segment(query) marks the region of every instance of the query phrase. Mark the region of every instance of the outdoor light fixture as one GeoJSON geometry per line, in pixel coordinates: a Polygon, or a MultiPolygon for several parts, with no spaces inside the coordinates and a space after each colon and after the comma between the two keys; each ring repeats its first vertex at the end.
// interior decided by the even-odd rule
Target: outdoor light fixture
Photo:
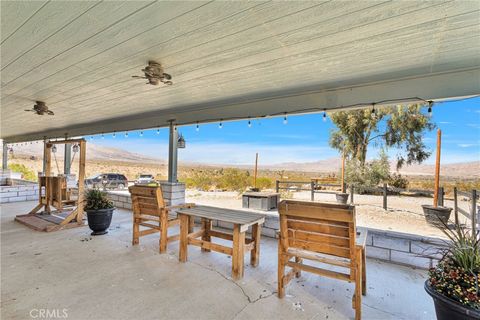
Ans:
{"type": "Polygon", "coordinates": [[[53,145],[51,151],[53,152],[51,153],[56,153],[57,152],[57,148],[56,145],[53,145]]]}
{"type": "Polygon", "coordinates": [[[372,104],[372,108],[371,113],[372,118],[375,118],[376,117],[376,113],[375,104],[372,104]]]}
{"type": "Polygon", "coordinates": [[[432,117],[433,113],[432,111],[433,101],[429,101],[428,104],[428,117],[432,117]]]}
{"type": "Polygon", "coordinates": [[[222,123],[223,119],[222,119],[219,124],[219,129],[222,129],[223,128],[223,124],[222,123]]]}
{"type": "Polygon", "coordinates": [[[327,109],[324,109],[323,116],[323,122],[326,122],[327,121],[326,110],[327,109]]]}
{"type": "Polygon", "coordinates": [[[157,135],[160,134],[160,128],[157,128],[157,132],[156,130],[157,135]]]}
{"type": "Polygon", "coordinates": [[[198,133],[200,129],[199,128],[199,124],[197,120],[196,125],[196,130],[198,133]]]}
{"type": "Polygon", "coordinates": [[[248,127],[250,128],[252,125],[250,118],[248,121],[248,127]]]}
{"type": "Polygon", "coordinates": [[[113,138],[116,138],[116,132],[114,130],[112,137],[113,135],[113,138]]]}
{"type": "Polygon", "coordinates": [[[140,137],[143,137],[143,131],[140,132],[140,137]]]}
{"type": "Polygon", "coordinates": [[[13,147],[10,147],[9,150],[9,154],[12,155],[13,155],[14,152],[13,147]]]}
{"type": "Polygon", "coordinates": [[[128,138],[128,131],[126,131],[125,134],[125,138],[128,138]]]}
{"type": "Polygon", "coordinates": [[[286,125],[288,122],[287,117],[287,113],[285,113],[283,121],[283,125],[284,123],[286,125]]]}
{"type": "Polygon", "coordinates": [[[101,138],[104,139],[104,133],[102,133],[101,138]]]}
{"type": "Polygon", "coordinates": [[[90,136],[90,140],[93,140],[93,136],[90,136]]]}
{"type": "Polygon", "coordinates": [[[182,134],[180,134],[178,139],[177,142],[177,148],[181,148],[182,149],[186,147],[186,142],[182,134]]]}
{"type": "Polygon", "coordinates": [[[78,144],[74,144],[72,148],[73,152],[76,153],[79,151],[79,145],[78,144]]]}

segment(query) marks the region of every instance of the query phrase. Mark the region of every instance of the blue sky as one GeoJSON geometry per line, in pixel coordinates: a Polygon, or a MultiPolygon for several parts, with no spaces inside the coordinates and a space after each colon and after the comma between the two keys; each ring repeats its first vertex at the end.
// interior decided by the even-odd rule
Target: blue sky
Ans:
{"type": "MultiPolygon", "coordinates": [[[[311,114],[298,116],[288,116],[288,122],[284,125],[282,117],[252,120],[252,126],[248,128],[247,121],[224,122],[221,130],[218,123],[206,124],[200,124],[200,129],[197,133],[195,126],[180,127],[179,131],[183,134],[187,142],[187,148],[179,150],[179,161],[184,161],[214,164],[250,164],[254,161],[255,153],[259,152],[260,163],[264,165],[288,162],[310,162],[339,156],[337,152],[328,146],[329,131],[334,127],[330,120],[322,121],[322,114],[311,114]]],[[[434,105],[433,112],[433,120],[442,131],[442,163],[450,163],[480,160],[480,97],[459,101],[445,102],[434,105]]],[[[127,139],[119,132],[115,139],[109,133],[103,140],[98,136],[93,137],[92,143],[126,149],[130,151],[164,159],[168,159],[168,129],[163,127],[158,135],[156,129],[144,131],[142,138],[139,131],[129,132],[127,139]]],[[[424,140],[428,147],[434,152],[436,141],[436,131],[426,133],[424,140]]],[[[371,147],[368,153],[368,158],[375,158],[379,151],[371,147]]],[[[389,153],[393,159],[397,150],[389,150],[389,153]]],[[[432,156],[426,163],[433,163],[432,156]]]]}

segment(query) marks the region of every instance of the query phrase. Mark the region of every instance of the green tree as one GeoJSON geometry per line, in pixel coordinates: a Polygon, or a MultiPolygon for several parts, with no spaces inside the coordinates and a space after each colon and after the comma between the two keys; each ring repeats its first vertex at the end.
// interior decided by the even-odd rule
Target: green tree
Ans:
{"type": "Polygon", "coordinates": [[[9,169],[14,172],[18,172],[23,174],[22,175],[23,179],[31,181],[38,181],[38,178],[36,173],[35,172],[24,165],[23,164],[11,163],[8,165],[8,169],[9,169]]]}
{"type": "Polygon", "coordinates": [[[330,140],[330,146],[346,154],[347,158],[359,160],[360,165],[364,165],[366,161],[368,146],[373,145],[378,147],[387,148],[393,147],[398,149],[397,160],[397,168],[401,168],[405,164],[420,163],[427,159],[431,153],[427,148],[422,139],[425,132],[433,130],[435,126],[431,121],[429,117],[425,116],[421,111],[422,106],[417,104],[405,106],[396,106],[377,108],[374,114],[371,109],[361,109],[349,111],[342,111],[333,113],[329,116],[337,127],[331,131],[330,140]]]}

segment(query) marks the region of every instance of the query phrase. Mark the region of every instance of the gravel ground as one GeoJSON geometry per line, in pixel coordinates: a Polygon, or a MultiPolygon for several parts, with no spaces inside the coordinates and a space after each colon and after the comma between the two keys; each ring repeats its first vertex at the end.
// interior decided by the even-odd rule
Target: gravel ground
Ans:
{"type": "MultiPolygon", "coordinates": [[[[383,197],[371,195],[359,195],[355,194],[354,199],[357,209],[357,224],[361,226],[407,233],[429,236],[445,238],[441,230],[431,226],[426,223],[421,206],[423,204],[432,204],[432,198],[420,197],[394,196],[388,196],[388,210],[383,210],[383,197]]],[[[234,192],[223,192],[219,191],[211,192],[207,192],[191,190],[187,190],[187,202],[193,202],[199,204],[216,206],[234,209],[241,209],[242,205],[241,194],[234,192]]],[[[335,194],[329,194],[315,193],[315,201],[328,202],[335,202],[335,194]]],[[[310,200],[310,192],[306,191],[294,192],[290,194],[294,199],[310,200]]],[[[460,206],[467,211],[469,207],[469,203],[460,199],[460,206]]],[[[445,205],[449,207],[453,207],[453,201],[446,200],[445,205]]],[[[468,223],[465,217],[460,215],[460,223],[468,223]]],[[[452,211],[451,219],[452,223],[454,218],[452,211]]]]}

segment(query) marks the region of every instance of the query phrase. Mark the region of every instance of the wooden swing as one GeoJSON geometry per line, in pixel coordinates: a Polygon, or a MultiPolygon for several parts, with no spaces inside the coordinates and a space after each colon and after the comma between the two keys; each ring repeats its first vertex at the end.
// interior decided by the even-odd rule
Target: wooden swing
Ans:
{"type": "MultiPolygon", "coordinates": [[[[35,230],[48,232],[55,231],[62,229],[84,226],[83,217],[83,205],[85,172],[86,150],[86,141],[83,139],[67,139],[60,141],[50,141],[44,143],[45,167],[44,176],[39,177],[39,203],[28,214],[15,216],[15,221],[23,224],[35,230]],[[65,176],[52,176],[51,171],[51,160],[52,148],[57,144],[76,144],[79,148],[79,165],[78,188],[78,196],[77,200],[72,200],[65,176]],[[56,211],[51,211],[51,206],[55,207],[56,211]]],[[[68,161],[74,162],[73,159],[68,161]]]]}

